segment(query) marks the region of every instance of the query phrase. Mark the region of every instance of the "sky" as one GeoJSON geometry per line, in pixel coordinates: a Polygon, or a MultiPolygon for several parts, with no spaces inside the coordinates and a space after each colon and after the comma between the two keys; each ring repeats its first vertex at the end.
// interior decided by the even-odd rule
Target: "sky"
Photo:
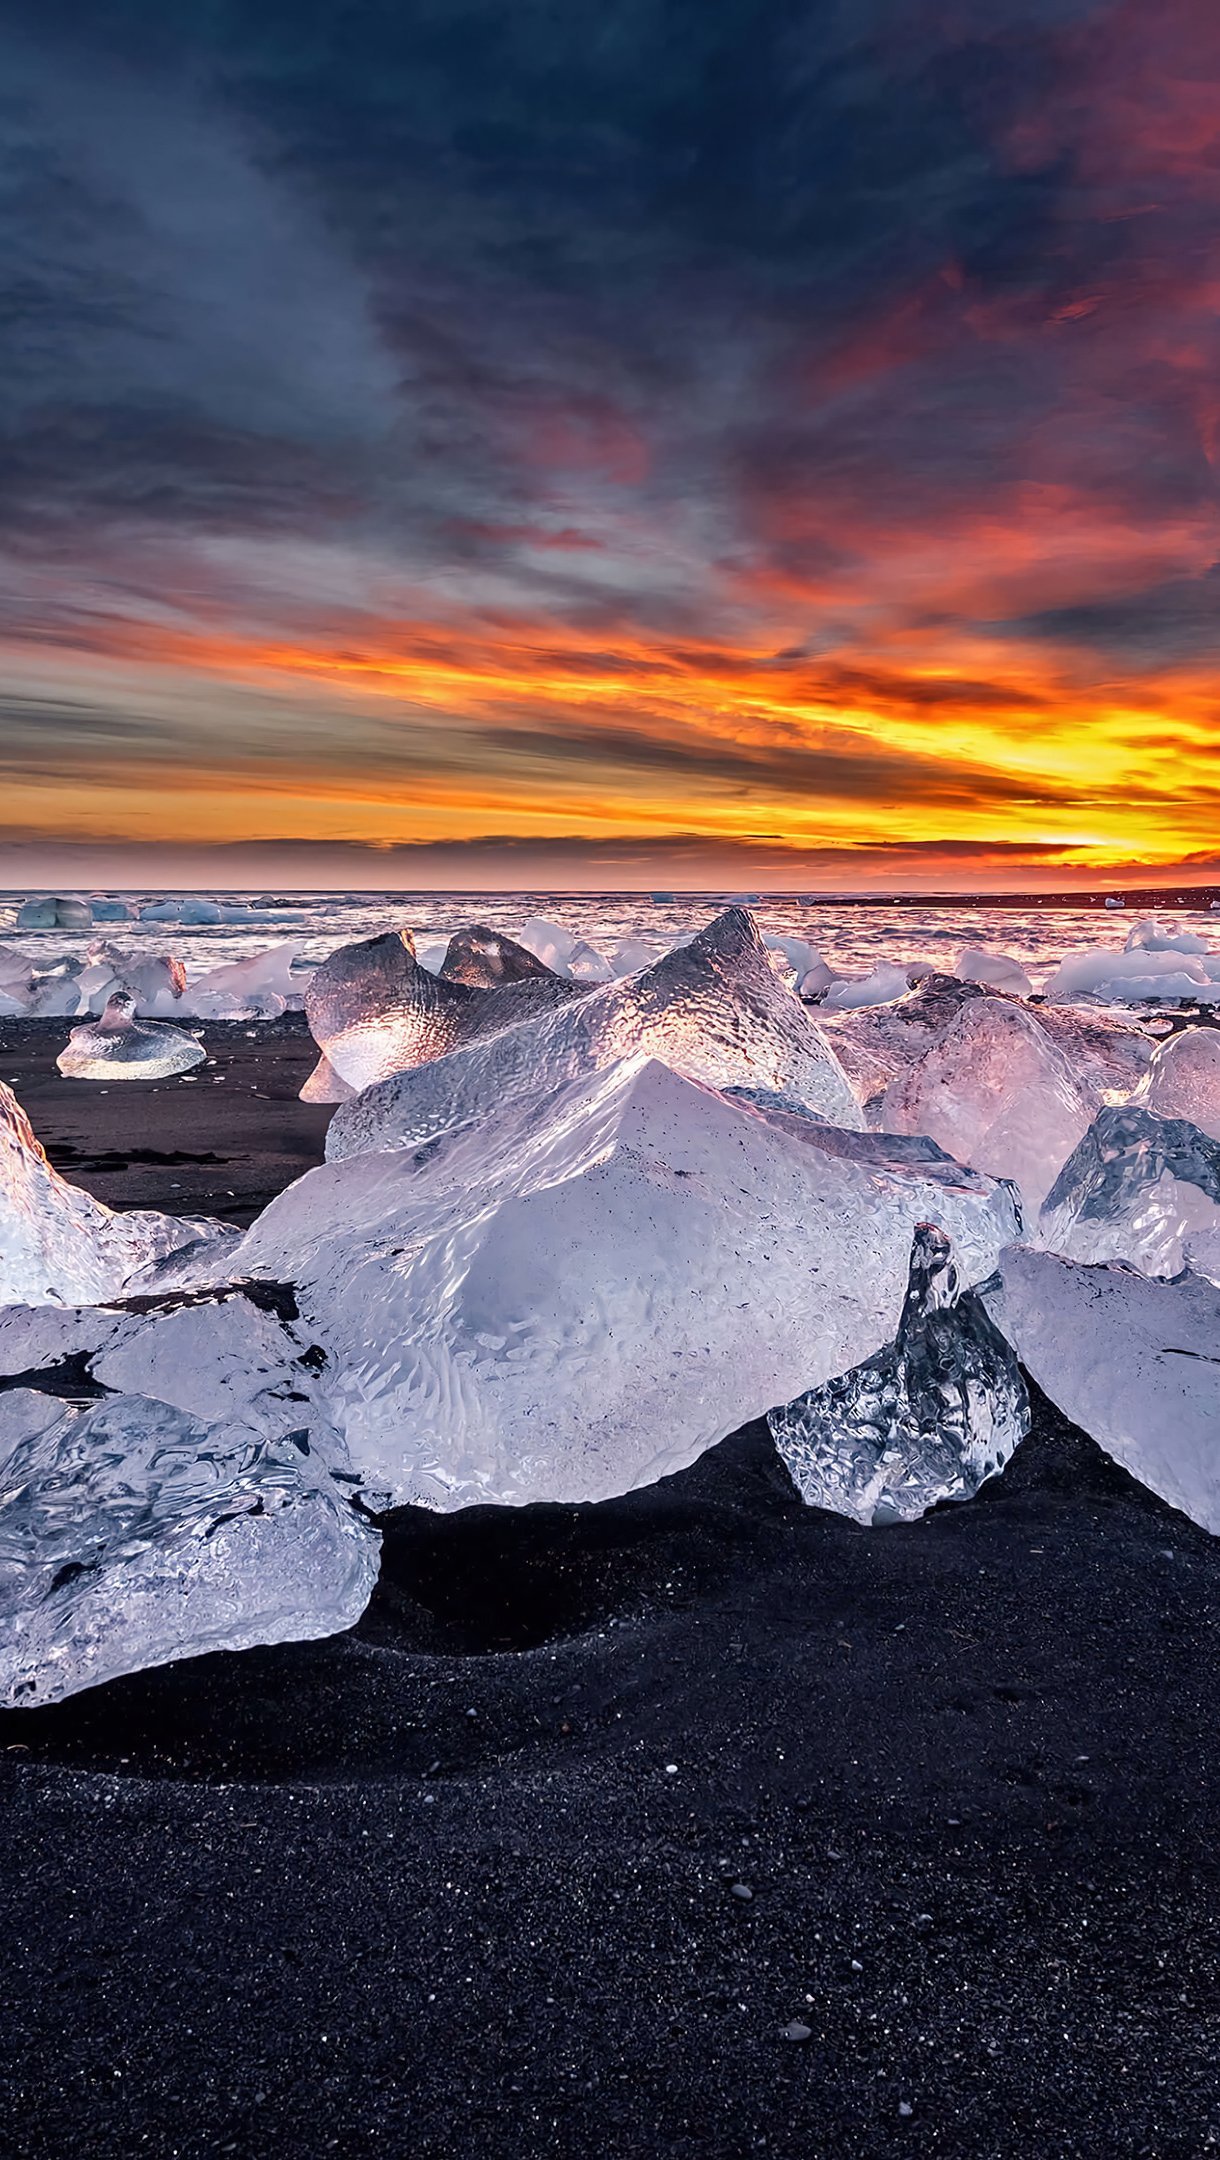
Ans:
{"type": "Polygon", "coordinates": [[[485,0],[8,0],[0,30],[0,884],[80,880],[305,884],[1009,890],[1220,871],[1220,12],[1206,0],[485,0]]]}

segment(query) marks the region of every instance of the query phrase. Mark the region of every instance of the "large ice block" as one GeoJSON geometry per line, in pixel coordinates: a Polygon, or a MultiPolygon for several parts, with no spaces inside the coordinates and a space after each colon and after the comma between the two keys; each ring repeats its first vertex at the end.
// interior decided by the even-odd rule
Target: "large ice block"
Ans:
{"type": "Polygon", "coordinates": [[[1026,1011],[1066,1059],[1076,1083],[1100,1101],[1107,1094],[1126,1094],[1139,1083],[1152,1057],[1154,1040],[1126,1023],[1098,1014],[1086,1015],[1046,1005],[1026,1006],[988,983],[932,973],[923,978],[916,989],[892,1006],[850,1014],[834,1024],[832,1040],[850,1042],[856,1054],[864,1054],[892,1075],[918,1059],[951,1028],[964,1010],[984,1000],[1026,1011]]]}
{"type": "Polygon", "coordinates": [[[1186,1120],[1161,1117],[1140,1105],[1105,1107],[1090,1126],[1049,1191],[1038,1222],[1037,1243],[1085,1264],[1121,1260],[1149,1275],[1170,1276],[1185,1267],[1220,1282],[1220,1143],[1186,1120]]]}
{"type": "Polygon", "coordinates": [[[732,908],[689,943],[632,977],[587,992],[578,1000],[377,1085],[337,1111],[327,1137],[328,1158],[387,1147],[414,1147],[448,1126],[480,1117],[509,1097],[554,1088],[630,1057],[651,1056],[714,1087],[756,1086],[794,1093],[830,1121],[858,1130],[864,1120],[845,1074],[801,1003],[778,981],[749,914],[732,908]]]}
{"type": "Polygon", "coordinates": [[[1171,1036],[1156,1047],[1147,1073],[1135,1099],[1159,1116],[1185,1119],[1215,1139],[1220,1139],[1220,1030],[1194,1026],[1171,1036]]]}
{"type": "Polygon", "coordinates": [[[769,1415],[768,1423],[780,1454],[805,1502],[845,1515],[864,1525],[913,1520],[942,1500],[967,1498],[1006,1462],[1029,1428],[1028,1394],[1015,1357],[976,1294],[961,1289],[949,1239],[934,1225],[920,1224],[914,1233],[908,1290],[894,1342],[865,1361],[769,1415]]]}

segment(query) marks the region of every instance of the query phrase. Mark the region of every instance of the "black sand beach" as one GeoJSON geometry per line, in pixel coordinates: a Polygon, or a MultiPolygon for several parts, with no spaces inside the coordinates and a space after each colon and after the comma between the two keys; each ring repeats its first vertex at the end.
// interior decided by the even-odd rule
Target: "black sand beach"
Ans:
{"type": "MultiPolygon", "coordinates": [[[[909,1527],[869,1533],[801,1506],[759,1425],[738,1434],[680,1477],[607,1506],[401,1517],[388,1535],[380,1590],[360,1626],[341,1640],[199,1660],[118,1682],[55,1709],[0,1718],[0,2150],[17,2156],[385,2153],[418,2156],[839,2160],[878,2154],[1193,2157],[1219,2148],[1216,1660],[1220,1549],[1040,1404],[1035,1434],[980,1497],[909,1527]]],[[[205,1029],[215,1061],[182,1080],[101,1088],[53,1075],[64,1023],[5,1024],[0,1062],[58,1167],[106,1201],[248,1216],[320,1154],[327,1113],[294,1102],[313,1055],[299,1022],[205,1029]]]]}

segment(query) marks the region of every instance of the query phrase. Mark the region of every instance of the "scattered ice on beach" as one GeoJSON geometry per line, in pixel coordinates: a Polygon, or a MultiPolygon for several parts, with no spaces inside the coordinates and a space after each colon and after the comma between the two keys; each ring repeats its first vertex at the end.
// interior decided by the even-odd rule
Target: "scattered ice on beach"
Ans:
{"type": "Polygon", "coordinates": [[[966,947],[958,955],[954,972],[964,980],[983,982],[1017,997],[1029,998],[1033,987],[1029,976],[1016,960],[1006,954],[994,954],[980,948],[966,947]]]}
{"type": "Polygon", "coordinates": [[[954,1021],[920,1058],[893,1077],[874,1115],[879,1130],[927,1134],[954,1157],[996,1177],[1012,1178],[1029,1208],[1038,1206],[1091,1121],[1093,1104],[1077,1085],[1067,1061],[1030,1013],[1018,1004],[998,999],[980,999],[963,1005],[954,1021]]]}
{"type": "Polygon", "coordinates": [[[1028,1372],[1058,1407],[1136,1478],[1213,1533],[1220,1533],[1220,1359],[1220,1289],[1188,1273],[1170,1281],[1151,1279],[1120,1266],[1085,1266],[1051,1253],[1014,1247],[1002,1257],[1002,1290],[987,1293],[987,1305],[1028,1372]]]}
{"type": "Polygon", "coordinates": [[[314,1037],[335,1073],[356,1090],[408,1068],[446,1056],[465,1045],[513,1025],[522,1018],[583,996],[580,986],[549,973],[503,981],[497,988],[475,988],[463,981],[439,978],[418,967],[411,933],[405,929],[335,950],[314,972],[305,990],[305,1008],[314,1037]]]}
{"type": "Polygon", "coordinates": [[[1037,1243],[1085,1264],[1121,1260],[1149,1275],[1174,1275],[1187,1265],[1212,1280],[1220,1280],[1220,1142],[1185,1120],[1162,1117],[1139,1104],[1104,1108],[1082,1138],[1048,1195],[1039,1220],[1037,1243]]]}
{"type": "Polygon", "coordinates": [[[1185,1119],[1214,1139],[1220,1139],[1220,1030],[1209,1028],[1188,1028],[1157,1045],[1145,1078],[1134,1099],[1161,1117],[1185,1119]]]}
{"type": "Polygon", "coordinates": [[[226,1266],[256,1278],[293,1281],[304,1319],[328,1355],[319,1387],[374,1505],[416,1502],[446,1509],[481,1501],[593,1500],[624,1491],[681,1467],[742,1422],[851,1366],[892,1340],[904,1298],[914,1225],[936,1219],[953,1239],[966,1280],[980,1280],[1017,1227],[1009,1191],[949,1161],[929,1142],[847,1131],[781,1105],[744,1105],[638,1055],[543,1086],[538,1066],[533,1086],[488,1088],[460,1120],[451,1104],[430,1146],[355,1155],[310,1173],[270,1204],[226,1266]]]}
{"type": "Polygon", "coordinates": [[[64,1077],[88,1080],[156,1079],[183,1072],[206,1060],[206,1053],[198,1039],[178,1029],[136,1017],[134,997],[122,990],[110,998],[99,1020],[71,1031],[67,1044],[55,1062],[64,1077]]]}
{"type": "Polygon", "coordinates": [[[177,1218],[149,1211],[116,1213],[68,1183],[52,1169],[12,1091],[0,1083],[0,1304],[86,1304],[117,1294],[148,1268],[176,1257],[184,1269],[190,1256],[201,1249],[216,1251],[233,1233],[209,1218],[177,1218]]]}
{"type": "Polygon", "coordinates": [[[895,1340],[870,1358],[770,1414],[767,1422],[779,1451],[804,1501],[870,1525],[915,1519],[941,1500],[966,1498],[1005,1463],[1029,1428],[1029,1400],[1015,1357],[976,1294],[960,1289],[949,1238],[933,1224],[919,1224],[914,1231],[908,1289],[895,1340]]]}
{"type": "Polygon", "coordinates": [[[275,1436],[226,1415],[193,1416],[162,1401],[128,1393],[86,1402],[56,1401],[21,1388],[18,1403],[0,1393],[0,1699],[20,1707],[49,1702],[125,1673],[210,1651],[329,1635],[355,1623],[373,1591],[381,1539],[351,1507],[349,1486],[331,1473],[342,1466],[342,1451],[320,1452],[317,1426],[306,1428],[287,1403],[275,1436]]]}

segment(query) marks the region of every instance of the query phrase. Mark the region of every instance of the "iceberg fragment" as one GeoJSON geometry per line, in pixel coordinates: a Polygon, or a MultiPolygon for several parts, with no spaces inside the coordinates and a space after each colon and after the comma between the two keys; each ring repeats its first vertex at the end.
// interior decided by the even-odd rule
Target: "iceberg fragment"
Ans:
{"type": "Polygon", "coordinates": [[[172,1076],[207,1060],[203,1045],[193,1036],[164,1024],[136,1019],[136,999],[127,991],[116,992],[109,1000],[99,1020],[71,1031],[67,1045],[55,1061],[64,1077],[94,1080],[152,1079],[172,1076]]]}
{"type": "Polygon", "coordinates": [[[1187,1266],[1211,1280],[1220,1282],[1220,1142],[1185,1120],[1162,1117],[1139,1105],[1102,1108],[1060,1173],[1042,1207],[1036,1243],[1084,1264],[1121,1260],[1149,1275],[1174,1275],[1187,1266]]]}
{"type": "Polygon", "coordinates": [[[299,1100],[313,1104],[335,1104],[352,1100],[359,1091],[337,1073],[323,1053],[299,1090],[299,1100]]]}
{"type": "Polygon", "coordinates": [[[1146,1075],[1134,1099],[1161,1117],[1187,1120],[1214,1139],[1220,1139],[1220,1030],[1193,1026],[1173,1035],[1156,1047],[1146,1075]]]}
{"type": "MultiPolygon", "coordinates": [[[[965,1008],[984,1000],[1014,1004],[1005,993],[988,984],[932,973],[896,1004],[851,1015],[835,1024],[832,1037],[837,1046],[846,1040],[892,1075],[916,1060],[947,1032],[965,1008]]],[[[1044,1004],[1034,1007],[1022,1007],[1064,1055],[1078,1084],[1098,1096],[1109,1091],[1127,1093],[1139,1083],[1153,1055],[1153,1040],[1126,1023],[1105,1015],[1068,1012],[1044,1004]]]]}
{"type": "Polygon", "coordinates": [[[941,1500],[966,1498],[1003,1465],[1030,1428],[1028,1395],[1015,1357],[976,1293],[961,1290],[949,1240],[936,1225],[919,1224],[914,1231],[907,1294],[894,1342],[854,1368],[769,1414],[767,1424],[803,1500],[867,1525],[913,1520],[941,1500]]]}
{"type": "Polygon", "coordinates": [[[19,908],[16,921],[17,929],[41,929],[60,928],[72,930],[86,929],[92,925],[93,913],[89,902],[78,895],[48,895],[27,900],[19,908]]]}
{"type": "Polygon", "coordinates": [[[555,980],[554,972],[527,947],[484,925],[474,925],[457,932],[450,938],[439,972],[443,979],[464,983],[474,988],[493,989],[503,983],[532,979],[555,980]]]}
{"type": "Polygon", "coordinates": [[[1021,998],[1030,997],[1033,986],[1029,976],[1015,959],[1005,954],[995,954],[980,948],[966,947],[959,953],[954,972],[963,979],[983,982],[1021,998]]]}
{"type": "Polygon", "coordinates": [[[250,954],[246,959],[213,968],[185,988],[182,1010],[194,1017],[219,1020],[276,1017],[293,1005],[299,1008],[303,1001],[303,985],[291,979],[296,947],[286,943],[250,954]]]}
{"type": "Polygon", "coordinates": [[[721,916],[696,938],[633,977],[583,993],[560,1007],[445,1055],[439,1062],[399,1072],[338,1109],[327,1136],[327,1155],[332,1159],[372,1149],[414,1147],[448,1126],[484,1116],[505,1100],[550,1089],[607,1068],[627,1057],[650,1056],[713,1087],[757,1086],[795,1094],[830,1121],[858,1130],[863,1118],[846,1076],[802,1005],[776,978],[749,914],[735,908],[721,916]]]}
{"type": "Polygon", "coordinates": [[[180,959],[168,953],[157,954],[141,953],[108,941],[91,947],[79,982],[86,1009],[99,1017],[116,991],[131,993],[139,1018],[184,1016],[188,1009],[183,1002],[187,984],[186,970],[180,959]]]}

